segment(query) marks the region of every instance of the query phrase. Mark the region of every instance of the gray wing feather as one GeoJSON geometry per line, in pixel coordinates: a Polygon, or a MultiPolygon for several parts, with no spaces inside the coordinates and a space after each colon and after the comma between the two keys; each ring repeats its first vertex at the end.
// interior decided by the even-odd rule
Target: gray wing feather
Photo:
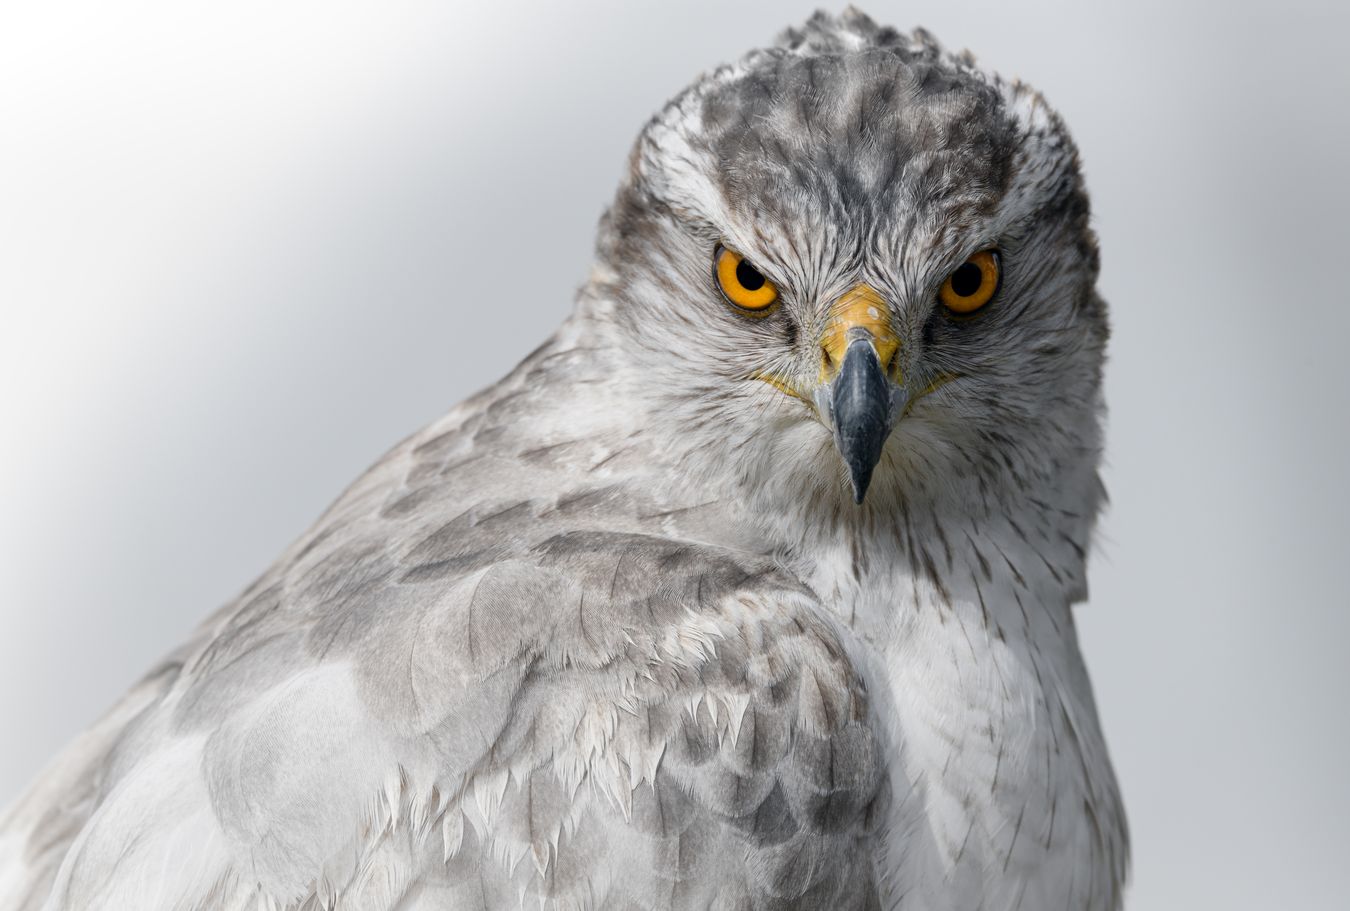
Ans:
{"type": "Polygon", "coordinates": [[[623,440],[543,447],[511,435],[532,394],[531,372],[566,354],[544,352],[497,389],[399,447],[361,479],[277,565],[205,628],[165,672],[136,690],[67,768],[57,767],[9,820],[9,830],[28,833],[18,880],[30,897],[54,888],[46,908],[166,907],[381,908],[586,907],[869,907],[874,901],[867,841],[885,791],[863,686],[810,592],[766,560],[671,536],[660,506],[632,484],[576,465],[623,452],[623,440]]]}

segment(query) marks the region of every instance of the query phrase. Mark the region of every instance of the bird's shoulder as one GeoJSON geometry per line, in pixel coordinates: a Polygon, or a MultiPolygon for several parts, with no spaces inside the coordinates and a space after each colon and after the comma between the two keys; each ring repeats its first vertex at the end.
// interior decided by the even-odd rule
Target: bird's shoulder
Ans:
{"type": "Polygon", "coordinates": [[[711,895],[857,904],[871,886],[870,862],[855,847],[870,836],[884,788],[865,686],[810,589],[768,557],[674,535],[648,494],[601,474],[580,480],[574,465],[541,464],[536,450],[475,443],[502,394],[397,448],[344,495],[319,524],[242,596],[202,627],[148,702],[84,771],[97,785],[80,826],[65,825],[70,847],[56,884],[63,908],[134,906],[151,878],[168,906],[260,892],[281,904],[336,899],[390,908],[414,889],[463,907],[513,905],[522,893],[567,902],[604,892],[626,907],[694,907],[711,895]],[[164,858],[181,854],[186,843],[198,854],[190,872],[164,876],[164,858]]]}

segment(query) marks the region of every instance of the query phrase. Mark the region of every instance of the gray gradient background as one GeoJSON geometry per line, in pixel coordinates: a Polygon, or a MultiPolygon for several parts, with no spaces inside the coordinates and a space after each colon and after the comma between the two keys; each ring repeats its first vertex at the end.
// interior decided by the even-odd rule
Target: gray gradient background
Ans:
{"type": "MultiPolygon", "coordinates": [[[[509,368],[561,321],[588,266],[592,232],[640,124],[691,77],[802,20],[812,4],[534,4],[206,5],[6,4],[0,16],[0,800],[6,804],[53,753],[214,608],[243,587],[386,447],[509,368]]],[[[1350,823],[1346,576],[1347,520],[1347,188],[1350,13],[1304,3],[1094,6],[1037,1],[985,7],[961,2],[871,3],[869,13],[896,26],[926,25],[950,46],[974,48],[983,63],[1036,84],[1065,115],[1082,148],[1104,252],[1103,291],[1113,306],[1107,482],[1114,501],[1103,523],[1080,627],[1136,840],[1131,908],[1343,908],[1350,823]]]]}

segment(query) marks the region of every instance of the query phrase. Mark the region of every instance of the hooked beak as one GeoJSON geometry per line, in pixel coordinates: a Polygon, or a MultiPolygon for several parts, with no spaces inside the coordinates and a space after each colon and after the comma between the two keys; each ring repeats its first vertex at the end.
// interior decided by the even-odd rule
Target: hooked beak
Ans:
{"type": "Polygon", "coordinates": [[[816,392],[817,409],[832,420],[834,441],[850,473],[855,503],[862,503],[896,416],[904,408],[905,398],[902,388],[889,377],[899,342],[890,325],[889,308],[879,293],[868,284],[859,284],[838,300],[822,339],[821,383],[816,392]]]}
{"type": "Polygon", "coordinates": [[[861,504],[891,428],[891,386],[887,380],[874,347],[867,341],[859,339],[849,345],[842,366],[833,382],[831,398],[835,442],[849,470],[856,504],[861,504]]]}

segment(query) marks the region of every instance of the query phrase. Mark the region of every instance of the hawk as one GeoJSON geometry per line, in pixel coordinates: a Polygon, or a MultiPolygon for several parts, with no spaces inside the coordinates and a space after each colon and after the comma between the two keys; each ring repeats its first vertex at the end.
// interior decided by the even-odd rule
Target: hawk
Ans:
{"type": "Polygon", "coordinates": [[[1073,625],[1072,605],[1086,597],[1085,558],[1100,505],[1101,379],[1108,325],[1078,154],[1061,120],[1034,90],[983,71],[921,30],[904,34],[854,12],[815,16],[771,45],[700,78],[645,125],[599,233],[594,267],[569,319],[513,372],[394,448],[357,481],[272,567],[68,747],[0,822],[0,906],[18,911],[99,909],[421,911],[436,909],[1118,909],[1128,861],[1125,819],[1073,625]]]}

